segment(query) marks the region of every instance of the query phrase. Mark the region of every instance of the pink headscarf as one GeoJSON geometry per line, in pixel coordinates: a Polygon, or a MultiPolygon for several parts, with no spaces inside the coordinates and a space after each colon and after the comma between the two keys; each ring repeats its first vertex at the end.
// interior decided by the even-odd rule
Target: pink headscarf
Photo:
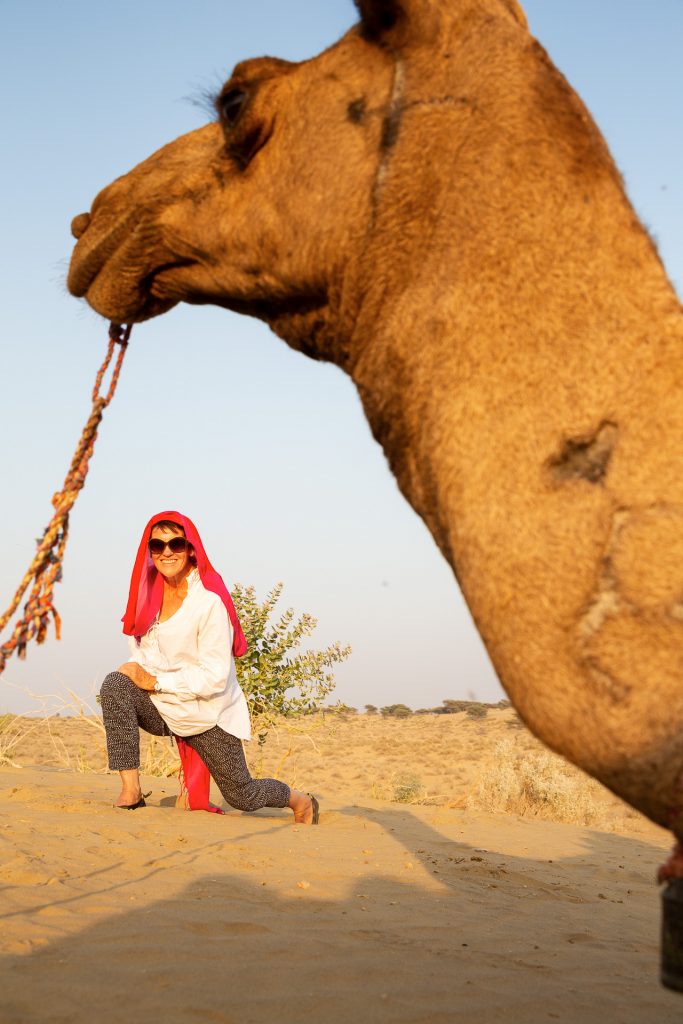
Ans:
{"type": "Polygon", "coordinates": [[[161,609],[163,594],[163,580],[154,565],[147,546],[154,526],[161,521],[172,521],[183,528],[187,539],[194,549],[198,571],[203,586],[220,597],[229,615],[234,630],[232,650],[235,657],[240,657],[247,652],[247,643],[238,619],[231,596],[221,577],[212,566],[207,556],[197,529],[189,518],[175,511],[166,511],[153,516],[145,527],[138,550],[131,578],[128,602],[122,621],[124,634],[139,637],[147,632],[161,609]]]}
{"type": "MultiPolygon", "coordinates": [[[[166,511],[153,516],[145,527],[132,573],[127,608],[122,620],[124,634],[139,637],[147,632],[161,608],[163,596],[163,579],[155,567],[147,547],[153,527],[161,521],[171,521],[183,527],[187,539],[194,549],[197,567],[203,586],[220,597],[226,608],[234,630],[232,650],[235,657],[246,654],[247,643],[229,592],[222,579],[210,563],[197,530],[189,518],[175,511],[166,511]]],[[[180,737],[175,737],[182,765],[180,780],[181,795],[186,792],[189,809],[224,813],[209,802],[210,774],[199,754],[180,737]]]]}

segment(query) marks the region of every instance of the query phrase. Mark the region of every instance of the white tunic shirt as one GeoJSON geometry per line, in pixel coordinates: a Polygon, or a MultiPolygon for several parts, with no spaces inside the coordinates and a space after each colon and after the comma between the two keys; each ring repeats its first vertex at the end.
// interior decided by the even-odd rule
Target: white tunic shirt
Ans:
{"type": "Polygon", "coordinates": [[[187,576],[188,592],[177,612],[163,622],[155,621],[137,646],[134,636],[129,638],[130,658],[156,678],[162,692],[149,694],[153,703],[173,733],[181,737],[195,735],[217,725],[237,738],[248,740],[251,734],[249,713],[245,697],[238,684],[232,652],[233,630],[226,608],[219,596],[205,589],[196,568],[187,576]]]}

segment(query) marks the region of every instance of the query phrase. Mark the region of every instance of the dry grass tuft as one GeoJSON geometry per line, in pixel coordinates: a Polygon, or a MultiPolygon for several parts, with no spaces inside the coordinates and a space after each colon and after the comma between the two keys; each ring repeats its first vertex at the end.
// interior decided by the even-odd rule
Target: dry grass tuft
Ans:
{"type": "Polygon", "coordinates": [[[169,737],[147,736],[145,745],[141,745],[141,761],[140,770],[143,775],[168,778],[178,775],[180,770],[180,761],[177,750],[169,737]]]}
{"type": "Polygon", "coordinates": [[[511,813],[562,822],[591,825],[604,819],[605,812],[604,801],[600,799],[603,791],[599,785],[560,757],[542,749],[522,752],[509,738],[497,744],[492,761],[486,766],[466,804],[489,811],[511,813]]]}
{"type": "Polygon", "coordinates": [[[394,776],[393,783],[393,790],[391,798],[394,802],[410,804],[422,803],[426,797],[426,790],[419,776],[413,772],[407,771],[403,771],[394,776]]]}
{"type": "Polygon", "coordinates": [[[26,717],[4,714],[0,716],[0,766],[5,765],[16,768],[21,766],[12,759],[16,755],[17,749],[37,727],[40,723],[26,717]]]}
{"type": "Polygon", "coordinates": [[[434,798],[430,796],[420,776],[409,770],[403,770],[389,775],[383,775],[374,780],[370,788],[370,795],[373,799],[406,804],[419,805],[435,802],[434,798]]]}
{"type": "MultiPolygon", "coordinates": [[[[44,764],[83,773],[109,773],[105,729],[100,715],[88,704],[67,688],[62,694],[39,695],[26,691],[40,710],[33,716],[4,714],[0,716],[0,764],[20,768],[24,764],[44,764]]],[[[169,777],[179,772],[179,761],[177,752],[168,739],[150,736],[143,732],[141,736],[141,770],[144,774],[161,777],[169,777]]]]}
{"type": "Polygon", "coordinates": [[[346,716],[337,714],[336,708],[314,714],[287,717],[270,715],[265,721],[258,717],[252,718],[252,733],[256,740],[250,744],[243,744],[250,772],[256,778],[272,777],[280,779],[285,778],[294,789],[301,785],[299,767],[302,755],[309,753],[321,758],[320,742],[333,736],[342,722],[346,722],[346,716]]]}

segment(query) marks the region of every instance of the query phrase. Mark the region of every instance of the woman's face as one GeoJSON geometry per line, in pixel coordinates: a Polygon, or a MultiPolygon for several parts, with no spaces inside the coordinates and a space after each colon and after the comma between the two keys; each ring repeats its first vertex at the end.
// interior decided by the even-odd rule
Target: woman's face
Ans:
{"type": "Polygon", "coordinates": [[[152,529],[150,539],[165,542],[164,548],[160,553],[150,552],[155,568],[167,579],[171,582],[175,579],[181,580],[189,571],[193,567],[190,558],[195,552],[189,543],[185,549],[177,552],[171,550],[167,543],[175,538],[184,538],[184,531],[179,527],[176,532],[167,527],[156,526],[152,529]]]}

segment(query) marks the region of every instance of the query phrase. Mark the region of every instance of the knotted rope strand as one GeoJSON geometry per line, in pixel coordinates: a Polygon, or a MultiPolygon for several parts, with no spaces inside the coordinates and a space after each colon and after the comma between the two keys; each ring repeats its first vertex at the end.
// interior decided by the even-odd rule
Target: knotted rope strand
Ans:
{"type": "Polygon", "coordinates": [[[53,494],[52,503],[55,511],[41,538],[37,540],[37,551],[7,610],[0,618],[0,633],[4,629],[20,603],[21,599],[33,579],[33,584],[21,618],[17,623],[9,640],[0,647],[0,674],[4,670],[7,660],[15,650],[20,658],[24,658],[28,642],[35,637],[37,643],[43,643],[46,638],[50,617],[54,620],[56,637],[60,639],[61,621],[53,602],[53,586],[62,579],[62,562],[68,535],[69,514],[79,492],[83,488],[103,412],[113,397],[133,325],[124,327],[111,323],[109,330],[109,340],[106,356],[97,374],[92,392],[92,409],[79,441],[61,490],[53,494]],[[106,396],[99,395],[103,379],[110,364],[117,344],[119,349],[106,396]]]}

